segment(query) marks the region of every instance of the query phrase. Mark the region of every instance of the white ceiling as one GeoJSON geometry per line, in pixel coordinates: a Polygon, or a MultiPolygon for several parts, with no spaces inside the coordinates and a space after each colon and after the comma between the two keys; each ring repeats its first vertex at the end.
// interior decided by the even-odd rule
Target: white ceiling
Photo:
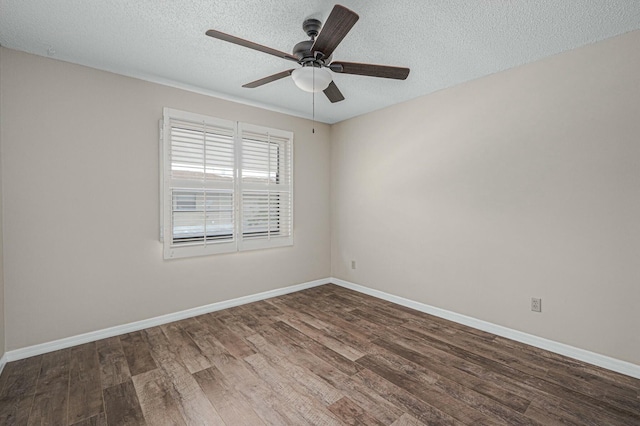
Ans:
{"type": "MultiPolygon", "coordinates": [[[[241,88],[242,84],[291,68],[291,62],[205,36],[205,30],[215,29],[290,53],[294,44],[308,38],[300,28],[304,19],[310,16],[324,21],[334,5],[333,1],[307,0],[0,0],[0,44],[9,48],[193,90],[305,117],[312,117],[312,95],[297,89],[290,77],[255,89],[241,88]]],[[[316,95],[315,117],[319,121],[332,123],[561,52],[640,28],[640,1],[635,0],[340,0],[341,4],[357,12],[361,18],[335,51],[334,60],[404,66],[412,69],[406,82],[333,73],[334,79],[347,100],[332,105],[321,93],[316,95]]]]}

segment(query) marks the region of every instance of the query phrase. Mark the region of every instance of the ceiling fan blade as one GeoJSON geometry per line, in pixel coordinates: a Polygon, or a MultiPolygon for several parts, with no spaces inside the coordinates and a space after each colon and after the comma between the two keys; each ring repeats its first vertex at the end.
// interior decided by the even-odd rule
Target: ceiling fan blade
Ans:
{"type": "Polygon", "coordinates": [[[393,79],[404,80],[409,76],[410,69],[408,68],[380,65],[359,63],[339,62],[332,62],[329,67],[332,71],[340,73],[360,75],[393,79]]]}
{"type": "Polygon", "coordinates": [[[248,88],[255,88],[274,81],[290,76],[294,69],[290,69],[285,71],[271,75],[255,81],[246,84],[241,87],[248,88]]]}
{"type": "Polygon", "coordinates": [[[290,54],[271,48],[237,37],[215,30],[208,30],[206,33],[208,36],[235,44],[252,49],[296,62],[298,62],[298,58],[290,54]]]}
{"type": "Polygon", "coordinates": [[[313,52],[322,52],[325,58],[329,58],[336,48],[359,19],[359,16],[354,12],[341,5],[335,5],[333,9],[322,28],[320,33],[316,39],[311,50],[313,52]]]}
{"type": "Polygon", "coordinates": [[[324,93],[330,101],[332,103],[340,102],[341,101],[345,99],[343,95],[338,88],[335,83],[335,82],[332,81],[327,88],[323,91],[324,93]]]}

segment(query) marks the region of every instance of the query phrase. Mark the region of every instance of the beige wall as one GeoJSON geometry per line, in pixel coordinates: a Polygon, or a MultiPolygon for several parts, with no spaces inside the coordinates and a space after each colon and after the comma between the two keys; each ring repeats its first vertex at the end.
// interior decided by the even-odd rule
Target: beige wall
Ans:
{"type": "Polygon", "coordinates": [[[640,30],[626,35],[488,77],[337,124],[332,129],[332,276],[407,298],[640,365],[640,142],[640,30]],[[530,297],[542,297],[542,314],[530,311],[530,297]],[[350,260],[357,260],[357,270],[350,269],[350,260]]]}
{"type": "Polygon", "coordinates": [[[330,141],[328,125],[316,124],[316,134],[312,135],[310,121],[20,52],[2,49],[2,139],[4,198],[4,248],[7,350],[11,350],[229,299],[328,277],[330,273],[329,204],[330,141]],[[177,260],[164,261],[158,235],[158,123],[164,106],[293,131],[295,140],[295,245],[291,247],[177,260]]]}

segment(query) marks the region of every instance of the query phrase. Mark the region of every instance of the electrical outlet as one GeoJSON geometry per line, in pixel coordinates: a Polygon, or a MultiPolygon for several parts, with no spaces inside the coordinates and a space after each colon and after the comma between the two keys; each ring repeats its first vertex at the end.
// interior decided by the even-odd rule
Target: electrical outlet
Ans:
{"type": "Polygon", "coordinates": [[[535,312],[541,312],[541,299],[539,298],[531,298],[531,310],[535,312]]]}
{"type": "Polygon", "coordinates": [[[351,269],[354,269],[355,271],[356,267],[356,262],[357,261],[353,260],[351,262],[351,269]]]}

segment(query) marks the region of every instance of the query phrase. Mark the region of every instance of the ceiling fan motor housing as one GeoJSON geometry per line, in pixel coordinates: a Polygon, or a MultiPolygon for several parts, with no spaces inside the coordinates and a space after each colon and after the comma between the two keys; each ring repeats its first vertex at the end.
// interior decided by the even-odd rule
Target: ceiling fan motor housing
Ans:
{"type": "Polygon", "coordinates": [[[307,65],[312,63],[316,66],[323,66],[326,64],[330,63],[332,56],[325,58],[322,54],[318,55],[311,51],[314,44],[314,39],[310,40],[307,40],[297,43],[294,47],[292,51],[293,56],[295,56],[302,65],[307,65]]]}
{"type": "Polygon", "coordinates": [[[304,58],[309,58],[313,59],[313,54],[311,53],[311,49],[314,43],[314,40],[307,40],[299,42],[295,45],[292,52],[294,56],[301,60],[306,59],[304,58]]]}

